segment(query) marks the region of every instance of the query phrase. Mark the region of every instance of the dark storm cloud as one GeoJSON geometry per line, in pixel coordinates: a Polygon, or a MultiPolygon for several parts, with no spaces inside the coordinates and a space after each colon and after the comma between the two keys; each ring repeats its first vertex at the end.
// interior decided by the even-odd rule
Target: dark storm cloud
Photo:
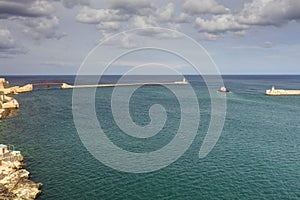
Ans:
{"type": "Polygon", "coordinates": [[[39,0],[0,0],[0,18],[7,18],[11,16],[32,17],[39,17],[48,16],[52,14],[55,10],[54,2],[61,2],[64,7],[68,8],[72,8],[77,5],[89,5],[91,0],[39,0]]]}
{"type": "Polygon", "coordinates": [[[54,7],[51,2],[47,1],[26,0],[21,1],[13,0],[3,0],[1,1],[0,2],[0,18],[7,18],[10,16],[34,17],[46,16],[51,14],[54,10],[54,7]]]}
{"type": "Polygon", "coordinates": [[[9,58],[14,56],[15,55],[23,54],[27,52],[26,51],[24,48],[19,47],[13,38],[13,37],[10,31],[6,29],[0,29],[0,58],[9,58]]]}
{"type": "Polygon", "coordinates": [[[13,39],[10,31],[6,29],[0,29],[0,49],[7,48],[11,48],[15,46],[15,42],[14,39],[13,39]]]}

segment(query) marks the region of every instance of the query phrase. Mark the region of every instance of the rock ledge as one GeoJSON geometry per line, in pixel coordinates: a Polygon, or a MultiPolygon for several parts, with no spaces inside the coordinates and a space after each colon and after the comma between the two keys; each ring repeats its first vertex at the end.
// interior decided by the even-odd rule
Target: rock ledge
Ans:
{"type": "Polygon", "coordinates": [[[19,151],[6,151],[8,152],[3,151],[0,155],[0,199],[7,200],[32,200],[36,198],[41,192],[40,187],[43,185],[40,183],[35,183],[29,179],[29,172],[23,168],[24,164],[23,161],[23,157],[19,151]]]}

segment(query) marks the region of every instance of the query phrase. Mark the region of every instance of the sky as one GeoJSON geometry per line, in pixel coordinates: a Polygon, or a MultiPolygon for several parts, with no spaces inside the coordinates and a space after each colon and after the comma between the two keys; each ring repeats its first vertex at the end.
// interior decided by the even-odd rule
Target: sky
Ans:
{"type": "MultiPolygon", "coordinates": [[[[56,75],[77,74],[84,65],[84,61],[88,61],[92,50],[99,47],[99,51],[94,51],[93,59],[98,58],[97,62],[89,62],[87,74],[99,73],[99,68],[105,69],[112,74],[125,73],[137,66],[151,67],[151,63],[161,63],[186,74],[194,73],[180,56],[166,52],[146,48],[152,46],[183,53],[192,60],[203,56],[206,52],[222,74],[300,74],[300,0],[150,0],[28,0],[0,0],[0,75],[56,75]],[[118,58],[107,68],[109,58],[118,58]],[[193,41],[204,48],[203,49],[192,46],[193,41]],[[139,51],[132,51],[138,47],[139,51]]],[[[208,66],[203,57],[203,61],[195,64],[208,66]]]]}

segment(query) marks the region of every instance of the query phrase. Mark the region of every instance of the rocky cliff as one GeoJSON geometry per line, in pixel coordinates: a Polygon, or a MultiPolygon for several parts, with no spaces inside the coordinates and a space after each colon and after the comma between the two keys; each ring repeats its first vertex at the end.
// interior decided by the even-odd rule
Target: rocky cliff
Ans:
{"type": "Polygon", "coordinates": [[[36,198],[41,192],[40,187],[43,185],[40,183],[35,183],[29,179],[29,172],[23,168],[23,157],[20,152],[14,151],[10,151],[0,156],[0,199],[11,200],[31,200],[36,198]]]}

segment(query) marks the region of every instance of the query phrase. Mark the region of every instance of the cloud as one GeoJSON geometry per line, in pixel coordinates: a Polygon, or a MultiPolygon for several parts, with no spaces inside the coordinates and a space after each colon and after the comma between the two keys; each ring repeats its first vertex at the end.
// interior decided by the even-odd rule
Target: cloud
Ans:
{"type": "Polygon", "coordinates": [[[23,1],[15,0],[2,0],[0,3],[0,18],[5,18],[15,24],[16,29],[14,30],[24,33],[37,40],[45,38],[49,39],[52,38],[59,39],[66,34],[56,32],[59,26],[59,20],[56,16],[52,16],[55,10],[54,2],[58,0],[48,0],[50,1],[42,0],[21,0],[23,1]]]}
{"type": "Polygon", "coordinates": [[[292,20],[300,20],[300,0],[254,0],[251,2],[245,4],[243,10],[239,13],[238,18],[239,22],[250,25],[272,25],[279,26],[292,20]]]}
{"type": "Polygon", "coordinates": [[[40,65],[44,66],[59,67],[71,67],[78,66],[79,63],[72,62],[66,61],[56,61],[50,60],[52,61],[45,61],[40,63],[40,65]]]}
{"type": "MultiPolygon", "coordinates": [[[[90,24],[95,24],[97,29],[102,31],[102,36],[107,36],[112,34],[117,31],[121,31],[121,28],[132,29],[138,28],[155,27],[161,26],[178,30],[180,27],[180,25],[173,22],[175,7],[174,3],[169,3],[161,8],[157,8],[150,6],[150,1],[140,1],[135,8],[140,8],[138,12],[132,12],[132,10],[127,10],[123,9],[126,8],[125,3],[130,1],[109,1],[111,7],[107,9],[96,9],[85,6],[77,13],[76,19],[78,22],[90,24]]],[[[157,33],[157,31],[150,31],[140,31],[141,33],[149,36],[160,37],[168,37],[177,38],[176,34],[172,34],[166,35],[162,33],[157,33]]],[[[125,37],[123,46],[131,46],[126,44],[129,38],[125,37]]],[[[131,0],[129,4],[132,4],[131,0]]]]}
{"type": "Polygon", "coordinates": [[[214,41],[218,39],[220,37],[218,35],[209,33],[203,33],[202,37],[203,35],[203,39],[211,41],[214,41]]]}
{"type": "Polygon", "coordinates": [[[25,0],[21,1],[15,0],[4,0],[0,1],[0,18],[7,18],[11,16],[33,17],[37,17],[50,15],[54,10],[54,7],[52,3],[48,1],[42,0],[25,0]]]}
{"type": "MultiPolygon", "coordinates": [[[[180,29],[180,25],[171,23],[171,24],[166,25],[169,27],[169,30],[167,30],[159,28],[154,28],[154,26],[148,26],[148,28],[146,29],[139,29],[136,33],[136,35],[141,36],[143,39],[144,40],[149,37],[149,38],[166,39],[175,39],[183,37],[183,36],[180,32],[176,31],[170,31],[173,30],[178,30],[180,29]]],[[[142,44],[145,41],[141,41],[142,44]]],[[[144,28],[146,28],[145,26],[144,28]]]]}
{"type": "Polygon", "coordinates": [[[14,48],[15,46],[15,42],[12,36],[10,31],[6,29],[0,29],[0,49],[7,49],[14,48]]]}
{"type": "Polygon", "coordinates": [[[28,51],[29,50],[22,47],[15,47],[17,48],[7,49],[0,49],[0,58],[15,58],[17,55],[26,54],[28,51]]]}
{"type": "Polygon", "coordinates": [[[263,47],[265,48],[269,48],[273,47],[273,43],[269,41],[265,41],[267,42],[264,42],[263,47]]]}
{"type": "Polygon", "coordinates": [[[157,22],[154,17],[151,16],[147,17],[137,16],[133,16],[129,22],[130,29],[131,28],[142,28],[158,26],[157,22]]]}
{"type": "Polygon", "coordinates": [[[121,44],[123,48],[132,48],[137,47],[137,44],[134,42],[136,42],[134,36],[133,36],[130,34],[124,34],[122,38],[121,39],[121,44]]]}
{"type": "Polygon", "coordinates": [[[66,33],[58,33],[59,23],[59,18],[55,16],[51,17],[36,18],[34,19],[25,18],[21,19],[22,24],[26,26],[25,27],[22,31],[24,33],[29,35],[36,40],[45,39],[60,39],[65,36],[66,36],[66,33]]]}
{"type": "Polygon", "coordinates": [[[150,8],[152,7],[151,4],[152,1],[148,0],[108,0],[107,2],[110,6],[111,8],[115,9],[119,9],[126,10],[130,12],[135,12],[141,9],[146,8],[150,8]]]}
{"type": "Polygon", "coordinates": [[[159,9],[157,11],[157,15],[159,20],[162,21],[170,21],[170,19],[172,19],[175,9],[175,7],[173,3],[168,3],[165,8],[159,9]]]}
{"type": "Polygon", "coordinates": [[[116,21],[123,21],[128,19],[129,17],[129,15],[120,13],[119,10],[111,9],[95,9],[85,6],[79,12],[76,17],[76,19],[78,22],[91,24],[97,24],[101,22],[116,21]]]}
{"type": "Polygon", "coordinates": [[[90,5],[90,0],[62,0],[62,4],[67,8],[72,8],[78,5],[90,5]]]}
{"type": "Polygon", "coordinates": [[[180,14],[175,20],[175,22],[180,23],[190,23],[192,20],[193,19],[192,16],[189,15],[189,14],[182,12],[184,13],[180,13],[180,14]]]}
{"type": "Polygon", "coordinates": [[[248,28],[248,26],[247,25],[239,24],[236,20],[234,16],[230,14],[225,14],[227,15],[217,15],[213,16],[211,20],[206,20],[199,17],[195,20],[196,25],[199,27],[201,32],[216,33],[236,32],[243,31],[243,30],[248,28]]]}
{"type": "Polygon", "coordinates": [[[0,29],[0,58],[9,58],[14,57],[14,55],[22,54],[26,53],[26,50],[23,48],[18,46],[13,37],[11,33],[8,29],[0,29]]]}
{"type": "MultiPolygon", "coordinates": [[[[135,1],[119,0],[109,1],[109,9],[96,9],[88,7],[84,7],[81,9],[76,17],[77,21],[82,22],[80,23],[96,24],[96,28],[99,29],[104,37],[108,36],[118,31],[122,31],[122,28],[129,29],[140,29],[152,27],[163,27],[178,31],[181,27],[181,25],[175,21],[174,17],[175,13],[175,4],[171,2],[164,5],[159,8],[152,5],[150,1],[138,1],[136,4],[135,1]],[[132,8],[127,8],[134,4],[133,8],[139,11],[133,11],[132,8]]],[[[171,33],[165,33],[160,30],[150,29],[143,30],[139,30],[138,35],[143,36],[161,38],[167,39],[171,39],[182,37],[182,35],[175,32],[171,33]]],[[[127,48],[132,46],[132,40],[130,40],[129,36],[124,36],[123,40],[118,42],[124,47],[127,48]]],[[[191,18],[187,19],[187,14],[179,16],[182,18],[179,20],[191,20],[191,18]]]]}
{"type": "Polygon", "coordinates": [[[104,41],[105,41],[104,45],[109,46],[117,46],[121,48],[126,48],[124,49],[139,47],[146,45],[152,46],[153,44],[150,42],[153,41],[153,38],[160,40],[161,39],[173,39],[182,38],[184,35],[179,32],[175,31],[171,31],[178,28],[178,24],[171,24],[168,26],[173,26],[175,27],[171,30],[166,30],[162,28],[149,27],[144,29],[141,28],[132,32],[124,32],[120,35],[117,37],[110,37],[113,35],[106,32],[103,33],[104,37],[102,40],[97,42],[98,43],[104,41]]]}
{"type": "Polygon", "coordinates": [[[240,30],[242,31],[237,31],[233,33],[237,36],[241,36],[239,37],[244,36],[246,35],[246,30],[240,30]]]}
{"type": "Polygon", "coordinates": [[[229,12],[229,9],[223,6],[218,4],[215,0],[185,0],[184,4],[183,5],[183,9],[188,12],[195,14],[224,14],[229,12]]]}

